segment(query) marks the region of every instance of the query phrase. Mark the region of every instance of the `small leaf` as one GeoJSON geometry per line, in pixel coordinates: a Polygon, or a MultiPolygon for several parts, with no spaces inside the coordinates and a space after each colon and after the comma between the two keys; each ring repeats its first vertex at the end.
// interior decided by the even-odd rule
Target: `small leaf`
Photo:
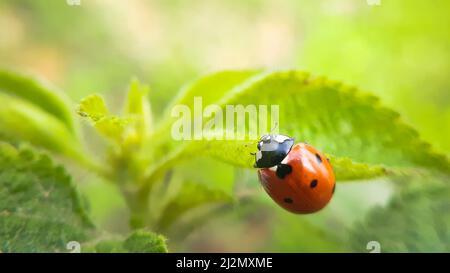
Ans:
{"type": "Polygon", "coordinates": [[[102,253],[167,253],[168,251],[166,244],[166,240],[163,236],[144,230],[136,230],[131,233],[125,240],[117,239],[104,240],[100,242],[95,245],[95,252],[102,253]]]}
{"type": "Polygon", "coordinates": [[[206,185],[190,182],[183,182],[179,191],[165,206],[162,211],[156,225],[158,230],[164,231],[168,228],[180,217],[187,212],[195,208],[209,204],[214,204],[228,202],[233,200],[231,196],[223,191],[207,187],[206,185]]]}
{"type": "MultiPolygon", "coordinates": [[[[67,98],[58,90],[42,82],[27,76],[0,69],[0,94],[6,94],[34,105],[36,107],[57,119],[65,126],[66,126],[69,132],[74,133],[75,131],[72,110],[67,98]]],[[[5,105],[5,102],[1,102],[2,105],[5,105]]]]}
{"type": "Polygon", "coordinates": [[[123,245],[125,249],[126,249],[130,252],[137,253],[168,253],[167,247],[165,243],[166,239],[162,236],[154,233],[143,230],[137,230],[132,233],[125,241],[123,245]]]}
{"type": "Polygon", "coordinates": [[[234,174],[234,167],[223,162],[204,157],[198,157],[177,165],[165,176],[164,183],[157,184],[151,191],[150,202],[151,216],[149,222],[160,227],[159,231],[163,231],[166,235],[168,231],[175,229],[176,236],[180,236],[183,232],[182,229],[188,231],[190,224],[198,226],[206,220],[206,215],[216,208],[228,205],[233,200],[235,175],[234,174]],[[172,211],[169,207],[181,199],[188,204],[180,211],[172,211]],[[189,197],[189,192],[198,187],[199,191],[189,197]],[[164,217],[172,218],[169,222],[161,223],[167,220],[163,220],[164,217]],[[199,212],[204,212],[204,216],[198,217],[199,212]],[[194,216],[195,218],[194,223],[186,223],[191,221],[194,216]],[[202,166],[202,171],[198,171],[198,166],[202,166]],[[171,215],[164,215],[166,212],[171,215]],[[201,196],[201,200],[199,200],[198,196],[201,196]]]}
{"type": "Polygon", "coordinates": [[[120,142],[123,137],[128,124],[129,124],[131,120],[122,118],[115,116],[107,116],[100,119],[96,122],[95,122],[94,126],[104,137],[120,142]]]}
{"type": "Polygon", "coordinates": [[[78,192],[73,185],[70,178],[66,173],[63,168],[54,166],[50,159],[44,155],[39,155],[27,149],[17,149],[0,141],[0,252],[66,252],[66,244],[71,241],[84,242],[91,234],[93,226],[87,215],[85,208],[78,192]]]}
{"type": "Polygon", "coordinates": [[[123,247],[123,240],[118,240],[111,239],[107,240],[103,240],[99,242],[92,248],[88,248],[86,252],[105,253],[125,253],[129,252],[123,247]]]}
{"type": "Polygon", "coordinates": [[[140,135],[146,135],[150,133],[152,129],[152,114],[148,96],[149,88],[148,86],[142,84],[137,80],[133,80],[131,83],[129,88],[127,101],[125,109],[125,114],[133,116],[138,119],[137,130],[140,135]]]}
{"type": "Polygon", "coordinates": [[[104,101],[102,97],[97,95],[91,95],[81,100],[78,109],[78,114],[83,117],[88,118],[99,133],[108,139],[119,143],[123,140],[127,127],[130,124],[131,120],[130,118],[124,118],[113,115],[110,114],[104,101]]]}
{"type": "Polygon", "coordinates": [[[98,95],[91,95],[87,97],[83,99],[82,99],[79,105],[78,110],[79,115],[81,116],[90,118],[93,122],[96,122],[109,114],[109,112],[104,101],[102,97],[98,95]]]}

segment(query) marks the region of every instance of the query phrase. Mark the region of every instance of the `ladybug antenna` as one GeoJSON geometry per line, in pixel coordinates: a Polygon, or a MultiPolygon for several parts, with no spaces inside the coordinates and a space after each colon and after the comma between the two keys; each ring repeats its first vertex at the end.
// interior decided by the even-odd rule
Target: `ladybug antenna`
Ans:
{"type": "Polygon", "coordinates": [[[278,122],[275,122],[274,127],[272,127],[270,133],[268,134],[273,135],[273,133],[276,129],[277,131],[278,126],[278,122]]]}

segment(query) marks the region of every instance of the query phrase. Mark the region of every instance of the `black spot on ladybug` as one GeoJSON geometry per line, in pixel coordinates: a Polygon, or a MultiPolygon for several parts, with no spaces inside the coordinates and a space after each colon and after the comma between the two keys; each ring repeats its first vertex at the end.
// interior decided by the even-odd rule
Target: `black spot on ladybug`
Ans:
{"type": "Polygon", "coordinates": [[[278,165],[277,166],[276,175],[281,179],[285,179],[283,178],[292,172],[292,167],[290,165],[286,164],[280,164],[278,165]]]}
{"type": "Polygon", "coordinates": [[[292,202],[294,201],[290,198],[284,198],[284,202],[290,204],[294,203],[292,202]]]}
{"type": "Polygon", "coordinates": [[[322,160],[319,154],[316,153],[315,155],[318,163],[321,164],[322,162],[322,160]]]}
{"type": "Polygon", "coordinates": [[[332,190],[332,194],[334,194],[336,186],[336,185],[335,183],[332,190]]]}
{"type": "Polygon", "coordinates": [[[311,188],[315,188],[317,186],[318,182],[318,181],[319,180],[315,179],[311,181],[310,186],[311,188]]]}

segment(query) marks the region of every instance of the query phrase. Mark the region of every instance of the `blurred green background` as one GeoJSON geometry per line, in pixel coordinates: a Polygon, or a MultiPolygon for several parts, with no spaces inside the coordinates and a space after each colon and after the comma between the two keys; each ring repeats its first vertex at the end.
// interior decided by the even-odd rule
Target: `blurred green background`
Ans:
{"type": "MultiPolygon", "coordinates": [[[[135,76],[151,85],[150,99],[156,117],[161,115],[165,106],[184,84],[202,75],[216,70],[254,68],[297,68],[355,85],[379,96],[385,104],[395,109],[437,150],[450,155],[450,77],[450,32],[449,1],[394,0],[381,0],[380,6],[369,6],[365,0],[324,0],[318,1],[282,0],[231,0],[227,1],[207,0],[126,0],[81,0],[81,6],[69,6],[65,0],[1,0],[0,5],[0,65],[22,71],[29,71],[57,85],[75,101],[93,92],[105,95],[109,103],[119,108],[124,97],[124,91],[130,79],[135,76]]],[[[255,173],[215,163],[221,168],[205,173],[205,177],[221,177],[216,172],[232,175],[236,182],[235,191],[241,201],[185,236],[169,236],[169,248],[173,251],[342,251],[348,250],[346,230],[356,221],[360,220],[371,207],[378,204],[385,204],[393,191],[388,181],[380,180],[362,184],[356,182],[339,185],[335,198],[326,209],[318,214],[300,217],[286,212],[275,206],[259,186],[255,173]],[[325,228],[325,232],[316,230],[315,225],[325,228]]],[[[125,231],[126,208],[121,196],[114,187],[101,182],[96,177],[78,170],[74,175],[90,201],[92,215],[97,224],[111,231],[125,231]]],[[[361,251],[365,251],[365,244],[360,244],[361,251]]]]}

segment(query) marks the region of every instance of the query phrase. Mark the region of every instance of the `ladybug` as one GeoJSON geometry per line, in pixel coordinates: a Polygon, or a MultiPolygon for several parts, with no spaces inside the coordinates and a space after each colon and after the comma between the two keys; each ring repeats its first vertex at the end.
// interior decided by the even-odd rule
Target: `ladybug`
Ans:
{"type": "Polygon", "coordinates": [[[270,197],[279,205],[290,212],[298,214],[304,214],[316,212],[325,207],[332,197],[334,193],[336,184],[333,170],[329,160],[317,149],[306,143],[300,143],[294,144],[294,139],[283,135],[263,135],[257,145],[258,152],[255,153],[255,162],[254,167],[258,169],[258,177],[263,187],[270,197]]]}

